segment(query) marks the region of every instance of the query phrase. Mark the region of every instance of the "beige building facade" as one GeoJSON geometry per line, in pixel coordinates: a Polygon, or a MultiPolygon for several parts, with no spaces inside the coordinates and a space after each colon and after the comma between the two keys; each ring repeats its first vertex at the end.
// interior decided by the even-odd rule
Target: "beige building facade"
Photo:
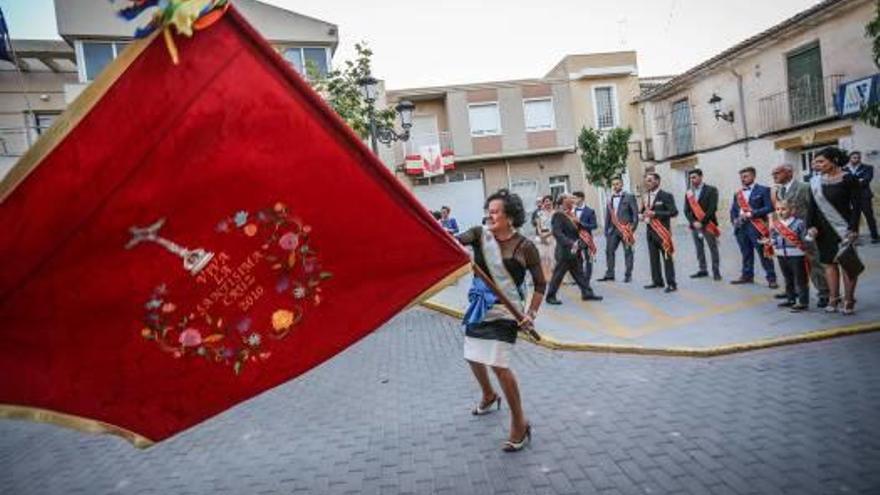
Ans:
{"type": "MultiPolygon", "coordinates": [[[[61,40],[12,40],[19,62],[17,66],[0,60],[0,178],[4,175],[52,122],[108,64],[120,54],[130,42],[138,21],[128,23],[114,13],[119,6],[103,0],[55,0],[56,23],[61,40]]],[[[329,72],[339,37],[338,26],[255,0],[236,0],[235,7],[278,51],[298,72],[303,73],[305,64],[312,62],[322,72],[329,72]]]]}
{"type": "MultiPolygon", "coordinates": [[[[823,147],[831,145],[862,152],[866,163],[880,162],[880,130],[866,125],[851,116],[841,117],[836,103],[841,85],[875,75],[879,71],[873,61],[870,41],[865,35],[865,25],[876,15],[876,3],[869,0],[827,0],[745,41],[642,95],[638,106],[644,118],[646,133],[642,145],[653,158],[654,169],[663,177],[663,187],[673,193],[678,201],[684,201],[687,171],[697,167],[704,171],[706,181],[719,187],[724,209],[728,208],[739,185],[738,170],[749,165],[758,169],[758,182],[772,185],[770,172],[774,166],[785,162],[793,165],[800,177],[807,173],[814,153],[823,147]],[[710,100],[719,98],[719,113],[726,118],[718,118],[710,100]]],[[[718,215],[722,221],[728,221],[727,215],[718,215]]]]}
{"type": "MultiPolygon", "coordinates": [[[[603,54],[574,55],[565,57],[543,78],[435,87],[392,90],[387,93],[389,104],[410,99],[416,106],[410,141],[396,145],[395,158],[401,179],[429,209],[436,210],[445,205],[453,208],[453,214],[463,227],[478,224],[482,218],[484,197],[501,188],[507,188],[521,196],[529,209],[533,208],[536,197],[583,190],[594,208],[603,202],[603,191],[585,182],[583,167],[577,148],[577,136],[584,126],[602,130],[629,126],[634,130],[633,141],[638,142],[642,134],[639,114],[634,102],[640,92],[635,51],[603,54]],[[406,164],[430,154],[430,147],[436,147],[453,155],[454,169],[435,175],[421,173],[407,174],[406,164]]],[[[641,162],[636,152],[631,155],[629,176],[641,176],[641,162]]]]}
{"type": "Polygon", "coordinates": [[[52,123],[66,106],[63,89],[65,85],[75,83],[77,79],[74,50],[66,43],[59,40],[13,40],[12,45],[18,60],[17,65],[4,60],[0,62],[0,177],[4,176],[12,166],[52,123]]]}

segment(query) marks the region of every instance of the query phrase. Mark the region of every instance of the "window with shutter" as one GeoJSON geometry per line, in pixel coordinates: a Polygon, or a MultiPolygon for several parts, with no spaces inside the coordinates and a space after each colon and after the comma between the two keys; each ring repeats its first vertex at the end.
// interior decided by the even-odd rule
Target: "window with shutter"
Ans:
{"type": "Polygon", "coordinates": [[[615,107],[614,88],[609,86],[593,87],[595,107],[596,127],[600,130],[610,129],[617,126],[615,111],[615,107]]]}
{"type": "Polygon", "coordinates": [[[474,104],[469,105],[469,119],[472,136],[488,136],[501,134],[500,116],[497,102],[474,104]]]}
{"type": "Polygon", "coordinates": [[[818,43],[789,54],[787,60],[789,107],[792,124],[796,124],[818,119],[825,116],[826,112],[822,67],[821,62],[821,52],[818,43]]]}
{"type": "Polygon", "coordinates": [[[524,100],[524,106],[525,126],[527,132],[533,132],[547,130],[551,130],[555,128],[555,122],[553,105],[551,98],[543,98],[541,99],[532,99],[524,100]]]}
{"type": "Polygon", "coordinates": [[[673,137],[675,148],[675,154],[677,155],[693,151],[692,127],[691,116],[689,101],[686,98],[673,103],[671,114],[673,137]]]}

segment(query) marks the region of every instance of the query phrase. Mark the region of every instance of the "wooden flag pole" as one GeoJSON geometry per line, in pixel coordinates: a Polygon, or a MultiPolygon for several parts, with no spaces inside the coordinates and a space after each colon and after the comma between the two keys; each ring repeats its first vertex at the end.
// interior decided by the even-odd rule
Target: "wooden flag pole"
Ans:
{"type": "MultiPolygon", "coordinates": [[[[495,283],[477,264],[472,262],[472,267],[475,275],[485,282],[500,301],[514,316],[519,323],[526,317],[522,313],[507,297],[495,283]]],[[[535,330],[533,326],[530,325],[521,329],[536,341],[540,341],[541,337],[535,330]]]]}

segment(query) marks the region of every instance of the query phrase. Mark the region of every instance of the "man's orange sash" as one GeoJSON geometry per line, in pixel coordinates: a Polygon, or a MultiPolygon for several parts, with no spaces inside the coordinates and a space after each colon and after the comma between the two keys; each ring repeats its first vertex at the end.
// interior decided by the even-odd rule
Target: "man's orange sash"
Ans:
{"type": "MultiPolygon", "coordinates": [[[[674,253],[674,247],[671,233],[657,217],[651,217],[649,223],[653,231],[661,238],[663,252],[665,257],[671,257],[674,253]]],[[[646,201],[645,210],[653,212],[653,205],[649,205],[646,201]]]]}
{"type": "MultiPolygon", "coordinates": [[[[688,190],[686,194],[686,198],[693,214],[698,221],[702,222],[706,215],[705,211],[702,208],[698,201],[698,199],[692,190],[688,190]]],[[[716,223],[710,221],[705,226],[704,230],[711,235],[717,238],[721,236],[721,231],[716,223]]]]}
{"type": "MultiPolygon", "coordinates": [[[[635,244],[635,238],[631,224],[621,222],[617,215],[616,210],[613,206],[613,199],[608,201],[608,207],[612,223],[619,233],[625,245],[632,246],[635,244]]],[[[621,197],[621,201],[623,201],[623,197],[621,197]]]]}
{"type": "MultiPolygon", "coordinates": [[[[766,222],[762,219],[752,217],[749,219],[754,228],[757,230],[762,239],[769,239],[770,233],[770,229],[766,222]]],[[[740,213],[741,217],[745,212],[752,212],[751,208],[742,189],[737,192],[736,196],[737,202],[740,208],[740,213]]],[[[765,257],[772,257],[774,253],[772,245],[767,242],[764,246],[763,252],[765,257]]]]}
{"type": "Polygon", "coordinates": [[[796,232],[789,228],[786,224],[778,220],[773,222],[773,228],[778,232],[788,241],[802,251],[806,253],[806,247],[803,241],[799,237],[796,232]]]}
{"type": "Polygon", "coordinates": [[[773,221],[772,228],[775,230],[788,241],[799,249],[804,253],[804,259],[806,272],[809,273],[811,269],[809,258],[806,256],[807,248],[805,244],[794,231],[781,221],[773,221]]]}
{"type": "Polygon", "coordinates": [[[594,239],[587,229],[572,212],[566,212],[567,217],[574,225],[577,229],[579,237],[587,247],[591,259],[595,259],[597,251],[597,248],[594,239]]]}

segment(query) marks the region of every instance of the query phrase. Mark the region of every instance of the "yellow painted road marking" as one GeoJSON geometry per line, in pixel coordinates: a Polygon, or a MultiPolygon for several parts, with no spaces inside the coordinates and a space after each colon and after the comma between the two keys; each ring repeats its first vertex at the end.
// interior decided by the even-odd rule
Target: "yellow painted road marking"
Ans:
{"type": "Polygon", "coordinates": [[[663,324],[655,323],[640,327],[631,334],[636,338],[639,338],[656,333],[660,331],[669,329],[698,321],[702,319],[722,314],[746,309],[766,302],[766,296],[753,296],[752,298],[721,306],[717,306],[694,314],[672,319],[671,321],[663,324]]]}
{"type": "Polygon", "coordinates": [[[581,301],[580,297],[580,293],[570,286],[566,286],[562,288],[567,297],[580,307],[596,318],[607,331],[605,332],[615,336],[624,337],[628,337],[630,334],[628,327],[622,324],[606,310],[594,302],[581,301]]]}
{"type": "Polygon", "coordinates": [[[646,300],[633,294],[632,290],[615,287],[609,285],[608,289],[612,291],[617,295],[629,302],[634,306],[642,310],[651,316],[655,320],[659,322],[668,322],[672,320],[673,316],[664,311],[656,305],[646,301],[646,300]]]}

